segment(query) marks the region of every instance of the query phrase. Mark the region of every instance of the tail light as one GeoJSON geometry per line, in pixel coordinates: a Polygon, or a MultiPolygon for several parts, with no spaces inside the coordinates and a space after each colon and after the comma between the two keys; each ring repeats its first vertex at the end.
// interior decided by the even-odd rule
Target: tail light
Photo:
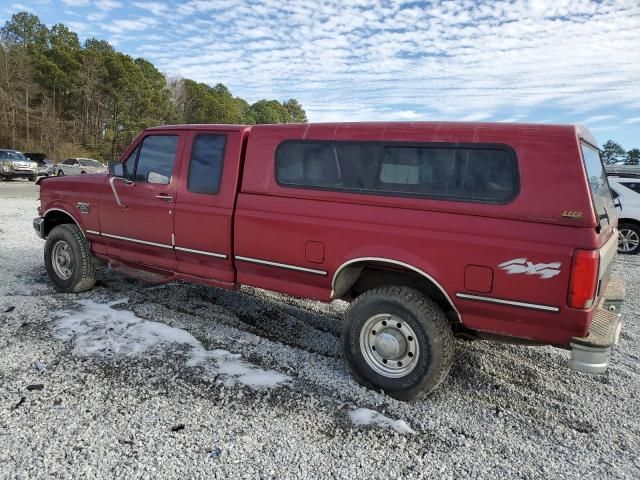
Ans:
{"type": "Polygon", "coordinates": [[[596,250],[575,250],[572,263],[568,303],[570,307],[583,309],[590,308],[593,304],[597,286],[599,269],[599,252],[596,250]]]}

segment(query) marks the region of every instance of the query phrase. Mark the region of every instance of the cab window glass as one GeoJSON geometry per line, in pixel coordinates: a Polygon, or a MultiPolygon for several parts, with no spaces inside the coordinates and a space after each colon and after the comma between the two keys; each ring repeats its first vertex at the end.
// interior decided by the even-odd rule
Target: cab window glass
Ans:
{"type": "Polygon", "coordinates": [[[226,136],[217,134],[200,134],[195,137],[192,149],[190,163],[188,181],[188,191],[196,193],[214,194],[218,192],[220,187],[220,181],[224,158],[224,151],[226,140],[226,136]]]}
{"type": "Polygon", "coordinates": [[[138,153],[140,148],[141,147],[137,146],[122,164],[123,166],[123,177],[129,180],[133,180],[134,178],[135,165],[138,153]]]}
{"type": "Polygon", "coordinates": [[[502,149],[476,148],[391,147],[384,159],[381,170],[379,188],[384,191],[422,195],[436,198],[490,202],[505,202],[515,196],[518,184],[515,160],[510,152],[502,149]]]}
{"type": "Polygon", "coordinates": [[[168,183],[171,179],[177,151],[178,141],[178,136],[174,135],[154,135],[145,137],[140,149],[135,171],[135,182],[147,182],[150,173],[153,173],[155,178],[166,177],[168,183]]]}
{"type": "Polygon", "coordinates": [[[476,145],[471,147],[430,144],[425,145],[387,144],[380,142],[288,141],[279,145],[276,151],[276,178],[279,184],[284,186],[352,191],[363,193],[421,197],[448,200],[500,203],[508,202],[517,194],[519,187],[517,160],[512,150],[504,146],[476,145]]]}
{"type": "Polygon", "coordinates": [[[628,188],[632,190],[637,193],[640,193],[640,183],[634,182],[630,183],[625,183],[624,185],[628,188]]]}

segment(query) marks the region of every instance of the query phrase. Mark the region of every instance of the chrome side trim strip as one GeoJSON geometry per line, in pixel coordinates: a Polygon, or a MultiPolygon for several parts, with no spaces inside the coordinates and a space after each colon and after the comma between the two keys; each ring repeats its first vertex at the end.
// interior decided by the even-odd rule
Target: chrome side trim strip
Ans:
{"type": "Polygon", "coordinates": [[[462,299],[475,300],[489,303],[493,303],[503,305],[507,305],[531,309],[545,311],[555,312],[559,312],[559,308],[554,306],[550,306],[517,301],[508,300],[491,297],[460,293],[456,293],[457,297],[462,299]]]}
{"type": "MultiPolygon", "coordinates": [[[[218,253],[210,252],[187,248],[147,241],[111,234],[87,229],[86,233],[127,241],[142,244],[160,247],[162,248],[173,249],[180,251],[197,254],[226,259],[228,255],[218,253]]],[[[172,233],[172,241],[174,241],[174,237],[172,233]]]]}
{"type": "Polygon", "coordinates": [[[112,238],[142,244],[163,248],[172,249],[174,248],[170,245],[140,240],[121,236],[105,233],[104,232],[100,235],[110,238],[112,238]]]}
{"type": "Polygon", "coordinates": [[[193,249],[183,247],[175,246],[175,250],[185,252],[203,255],[208,256],[225,259],[227,258],[227,255],[218,253],[204,251],[193,249]]]}
{"type": "Polygon", "coordinates": [[[303,267],[275,262],[248,257],[240,256],[235,256],[236,260],[259,264],[297,271],[318,275],[324,276],[328,275],[326,271],[319,270],[303,267]]]}
{"type": "Polygon", "coordinates": [[[456,314],[459,322],[463,323],[460,314],[452,300],[443,287],[430,275],[418,268],[404,262],[382,257],[358,257],[350,260],[342,264],[334,273],[331,285],[331,298],[333,299],[336,293],[335,289],[336,285],[336,281],[341,271],[346,267],[352,264],[360,262],[372,261],[397,265],[411,270],[421,275],[434,284],[444,296],[451,306],[456,314]]]}

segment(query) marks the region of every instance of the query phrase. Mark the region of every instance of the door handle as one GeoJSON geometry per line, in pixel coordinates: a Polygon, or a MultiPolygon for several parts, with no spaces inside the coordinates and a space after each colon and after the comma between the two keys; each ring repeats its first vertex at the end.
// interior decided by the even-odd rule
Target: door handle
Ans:
{"type": "Polygon", "coordinates": [[[173,201],[173,196],[164,194],[157,194],[159,195],[154,196],[159,199],[165,200],[170,203],[173,201]]]}
{"type": "Polygon", "coordinates": [[[117,181],[121,181],[125,183],[125,185],[134,184],[128,180],[121,177],[111,177],[109,181],[109,183],[111,187],[112,192],[116,201],[117,205],[123,208],[128,208],[127,205],[126,205],[121,202],[118,194],[114,184],[117,181]]]}

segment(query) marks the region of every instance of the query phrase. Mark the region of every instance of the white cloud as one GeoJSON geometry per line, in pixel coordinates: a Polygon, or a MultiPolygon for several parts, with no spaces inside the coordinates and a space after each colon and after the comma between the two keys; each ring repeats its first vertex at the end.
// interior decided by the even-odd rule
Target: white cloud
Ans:
{"type": "Polygon", "coordinates": [[[157,14],[162,14],[168,10],[168,6],[164,3],[151,1],[147,1],[143,2],[133,2],[133,5],[138,8],[149,11],[150,13],[157,14]]]}
{"type": "Polygon", "coordinates": [[[92,22],[96,21],[100,21],[104,20],[107,16],[107,13],[103,11],[99,11],[101,12],[94,12],[88,15],[87,14],[87,19],[92,22]]]}
{"type": "Polygon", "coordinates": [[[118,1],[112,0],[96,0],[94,3],[96,7],[102,10],[110,10],[122,7],[122,3],[118,1]]]}
{"type": "Polygon", "coordinates": [[[82,35],[86,34],[91,28],[92,27],[88,24],[82,22],[72,21],[68,21],[64,23],[70,28],[70,29],[79,34],[82,35]]]}
{"type": "Polygon", "coordinates": [[[120,34],[130,32],[138,32],[142,29],[151,27],[157,24],[156,20],[152,18],[136,18],[134,19],[124,19],[114,20],[109,23],[102,26],[103,29],[114,34],[120,34]]]}
{"type": "MultiPolygon", "coordinates": [[[[416,120],[426,118],[458,120],[521,120],[520,112],[546,111],[538,114],[558,118],[557,110],[569,112],[592,124],[616,120],[605,115],[623,107],[628,111],[640,111],[640,49],[636,48],[640,21],[640,2],[628,0],[498,0],[488,3],[460,0],[438,2],[345,0],[302,1],[258,0],[247,2],[223,0],[191,0],[172,7],[164,0],[138,0],[131,4],[150,13],[104,22],[107,11],[126,3],[113,0],[97,0],[98,13],[92,11],[88,20],[113,35],[122,47],[152,60],[162,71],[213,84],[223,82],[236,94],[252,102],[260,98],[299,98],[312,121],[390,119],[416,120]]],[[[623,124],[639,123],[628,118],[623,124]]]]}
{"type": "Polygon", "coordinates": [[[472,122],[475,121],[481,121],[489,119],[493,116],[489,113],[477,112],[479,113],[474,113],[466,115],[456,120],[472,122]]]}
{"type": "Polygon", "coordinates": [[[62,4],[63,3],[70,6],[77,7],[81,7],[89,5],[90,1],[88,0],[62,0],[62,4]]]}
{"type": "Polygon", "coordinates": [[[420,119],[424,117],[424,115],[416,112],[412,110],[408,110],[404,111],[400,111],[396,113],[396,116],[401,119],[406,120],[415,120],[420,119]]]}
{"type": "Polygon", "coordinates": [[[12,4],[8,11],[11,13],[24,12],[34,13],[33,9],[29,7],[19,3],[14,3],[16,4],[12,4]]]}
{"type": "Polygon", "coordinates": [[[626,125],[640,123],[640,117],[632,117],[634,118],[629,118],[623,121],[622,123],[626,125]]]}
{"type": "Polygon", "coordinates": [[[616,115],[594,115],[596,116],[591,116],[585,119],[581,122],[579,123],[585,124],[589,124],[598,123],[616,118],[617,118],[616,115]]]}

